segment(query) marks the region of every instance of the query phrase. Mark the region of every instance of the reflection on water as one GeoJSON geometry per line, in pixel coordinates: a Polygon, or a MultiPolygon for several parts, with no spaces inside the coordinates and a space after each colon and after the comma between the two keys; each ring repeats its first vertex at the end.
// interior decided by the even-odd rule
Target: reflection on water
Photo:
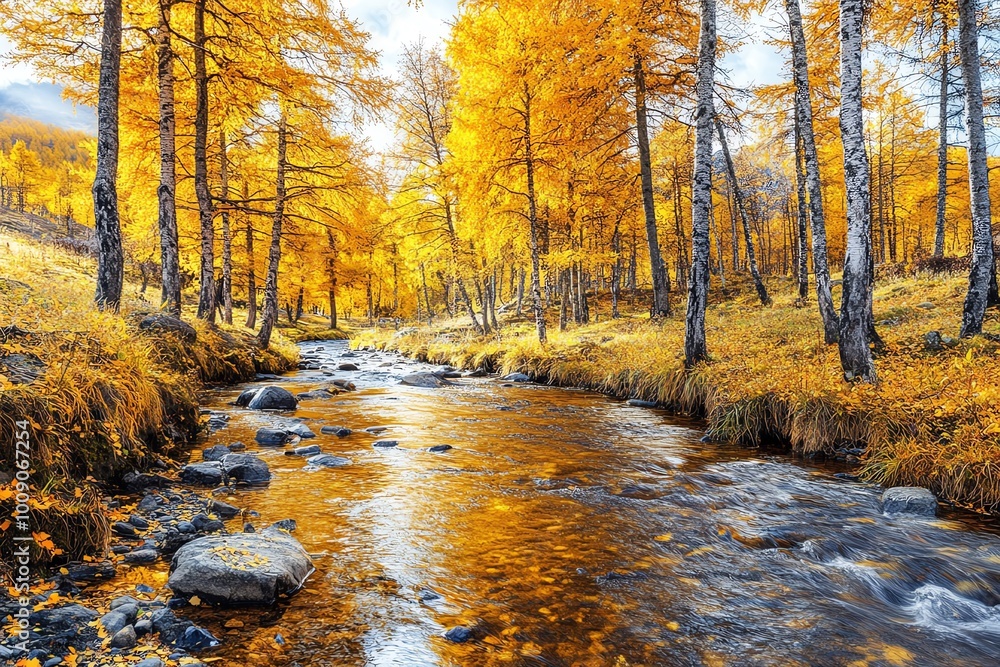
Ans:
{"type": "MultiPolygon", "coordinates": [[[[296,413],[319,435],[321,425],[345,425],[356,431],[344,439],[322,434],[310,442],[353,461],[344,468],[305,470],[303,460],[274,449],[261,449],[275,476],[268,488],[238,493],[229,501],[260,512],[263,522],[289,517],[299,520],[296,535],[316,558],[317,571],[303,592],[274,610],[194,610],[198,618],[224,639],[223,664],[326,665],[569,665],[997,665],[1000,655],[1000,541],[995,531],[965,516],[933,521],[882,517],[875,489],[833,478],[834,470],[702,443],[696,425],[586,392],[534,386],[507,386],[495,379],[461,380],[458,388],[420,389],[398,385],[399,378],[425,366],[390,355],[356,353],[359,372],[299,371],[282,384],[302,392],[350,376],[360,391],[325,400],[304,401],[296,413]],[[475,629],[473,641],[453,644],[441,634],[457,624],[475,629]],[[374,449],[372,441],[398,439],[398,449],[374,449]],[[374,424],[389,427],[379,437],[358,431],[374,424]],[[431,453],[429,446],[451,444],[450,452],[431,453]],[[226,630],[224,623],[235,618],[245,627],[226,630]]],[[[232,411],[231,425],[208,438],[206,445],[241,440],[252,447],[254,430],[275,417],[226,406],[241,388],[218,392],[210,406],[232,411]]],[[[303,354],[316,365],[335,369],[347,347],[328,342],[303,344],[303,354]]]]}

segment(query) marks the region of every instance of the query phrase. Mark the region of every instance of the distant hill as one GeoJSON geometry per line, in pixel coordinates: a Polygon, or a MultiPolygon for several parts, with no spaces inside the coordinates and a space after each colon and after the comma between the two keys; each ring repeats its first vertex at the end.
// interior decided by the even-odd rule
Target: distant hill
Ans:
{"type": "Polygon", "coordinates": [[[62,87],[54,84],[46,83],[13,83],[0,89],[0,116],[19,116],[29,118],[62,128],[82,131],[92,134],[96,134],[96,113],[91,107],[75,106],[62,98],[62,87]]]}

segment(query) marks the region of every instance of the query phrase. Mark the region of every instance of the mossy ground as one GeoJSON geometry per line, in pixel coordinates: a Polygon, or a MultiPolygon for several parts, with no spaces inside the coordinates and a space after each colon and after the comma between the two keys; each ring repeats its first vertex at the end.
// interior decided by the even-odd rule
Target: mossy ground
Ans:
{"type": "MultiPolygon", "coordinates": [[[[151,285],[143,296],[137,283],[127,279],[122,307],[119,313],[101,312],[93,304],[94,259],[17,233],[0,232],[4,258],[0,268],[0,472],[10,474],[13,470],[16,423],[26,419],[30,424],[32,486],[32,530],[51,536],[52,548],[37,553],[35,563],[100,553],[108,542],[108,523],[98,499],[126,471],[145,468],[191,440],[199,428],[198,393],[206,383],[228,383],[251,379],[256,372],[281,372],[294,367],[298,355],[294,345],[278,334],[270,350],[260,350],[251,332],[239,326],[207,325],[185,311],[185,319],[197,329],[197,341],[189,343],[168,333],[150,334],[136,328],[143,315],[157,310],[159,288],[151,285]]],[[[8,552],[10,525],[3,522],[13,511],[13,490],[8,477],[0,480],[0,552],[8,552]]]]}
{"type": "MultiPolygon", "coordinates": [[[[913,484],[931,488],[944,499],[981,511],[997,511],[1000,499],[1000,345],[987,337],[956,341],[940,350],[927,349],[924,336],[932,330],[956,337],[967,282],[963,275],[919,275],[882,280],[875,289],[874,310],[886,346],[877,356],[879,383],[871,386],[843,381],[837,347],[824,344],[814,297],[803,307],[797,303],[794,283],[787,279],[769,279],[774,305],[762,308],[746,280],[729,280],[727,296],[715,291],[706,317],[710,360],[687,373],[683,367],[683,303],[675,304],[675,315],[660,323],[636,313],[613,321],[603,298],[590,308],[600,321],[558,332],[556,308],[549,309],[550,342],[538,343],[532,322],[510,317],[496,334],[477,337],[461,320],[399,332],[377,330],[358,334],[354,345],[373,344],[432,361],[470,368],[482,366],[502,372],[524,371],[539,381],[560,385],[586,387],[617,396],[659,401],[675,411],[703,416],[714,438],[748,445],[780,445],[811,456],[846,446],[864,446],[862,473],[867,479],[888,485],[913,484]]],[[[985,330],[1000,331],[997,312],[989,312],[985,330]]]]}

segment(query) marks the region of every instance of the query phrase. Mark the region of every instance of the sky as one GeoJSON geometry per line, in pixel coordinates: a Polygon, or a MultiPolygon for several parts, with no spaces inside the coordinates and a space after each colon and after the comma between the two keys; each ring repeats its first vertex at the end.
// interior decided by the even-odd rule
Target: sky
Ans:
{"type": "MultiPolygon", "coordinates": [[[[457,12],[457,0],[424,0],[418,9],[406,0],[341,0],[348,14],[358,20],[371,35],[370,47],[379,52],[383,74],[394,76],[404,46],[422,39],[427,45],[442,44],[449,31],[449,24],[457,12]]],[[[69,103],[59,100],[56,88],[35,86],[37,79],[28,66],[11,64],[4,56],[11,51],[10,41],[0,35],[0,110],[33,117],[66,127],[89,128],[93,122],[93,111],[88,109],[74,109],[69,103]]],[[[771,83],[787,78],[783,56],[762,41],[768,27],[773,28],[774,21],[763,17],[744,26],[722,24],[723,36],[735,37],[739,31],[745,31],[751,39],[738,51],[727,55],[720,65],[728,74],[728,83],[740,86],[771,83]]],[[[380,123],[367,126],[364,132],[374,150],[386,150],[393,142],[393,132],[390,124],[380,123]]]]}

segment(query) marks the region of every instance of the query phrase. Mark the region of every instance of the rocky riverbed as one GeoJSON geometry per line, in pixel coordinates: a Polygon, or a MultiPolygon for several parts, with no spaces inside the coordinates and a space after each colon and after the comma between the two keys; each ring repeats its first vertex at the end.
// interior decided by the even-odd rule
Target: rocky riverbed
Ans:
{"type": "MultiPolygon", "coordinates": [[[[68,565],[36,598],[30,656],[43,664],[197,664],[203,660],[229,665],[507,665],[511,664],[648,665],[929,664],[994,665],[1000,655],[1000,537],[989,522],[942,506],[922,489],[883,491],[845,479],[843,467],[814,465],[703,442],[699,425],[668,417],[651,405],[531,384],[529,378],[434,367],[379,352],[351,351],[339,343],[308,343],[299,372],[209,393],[204,441],[178,469],[127,478],[131,494],[108,499],[116,536],[111,559],[68,565]]],[[[5,639],[2,659],[20,658],[5,639]]]]}

